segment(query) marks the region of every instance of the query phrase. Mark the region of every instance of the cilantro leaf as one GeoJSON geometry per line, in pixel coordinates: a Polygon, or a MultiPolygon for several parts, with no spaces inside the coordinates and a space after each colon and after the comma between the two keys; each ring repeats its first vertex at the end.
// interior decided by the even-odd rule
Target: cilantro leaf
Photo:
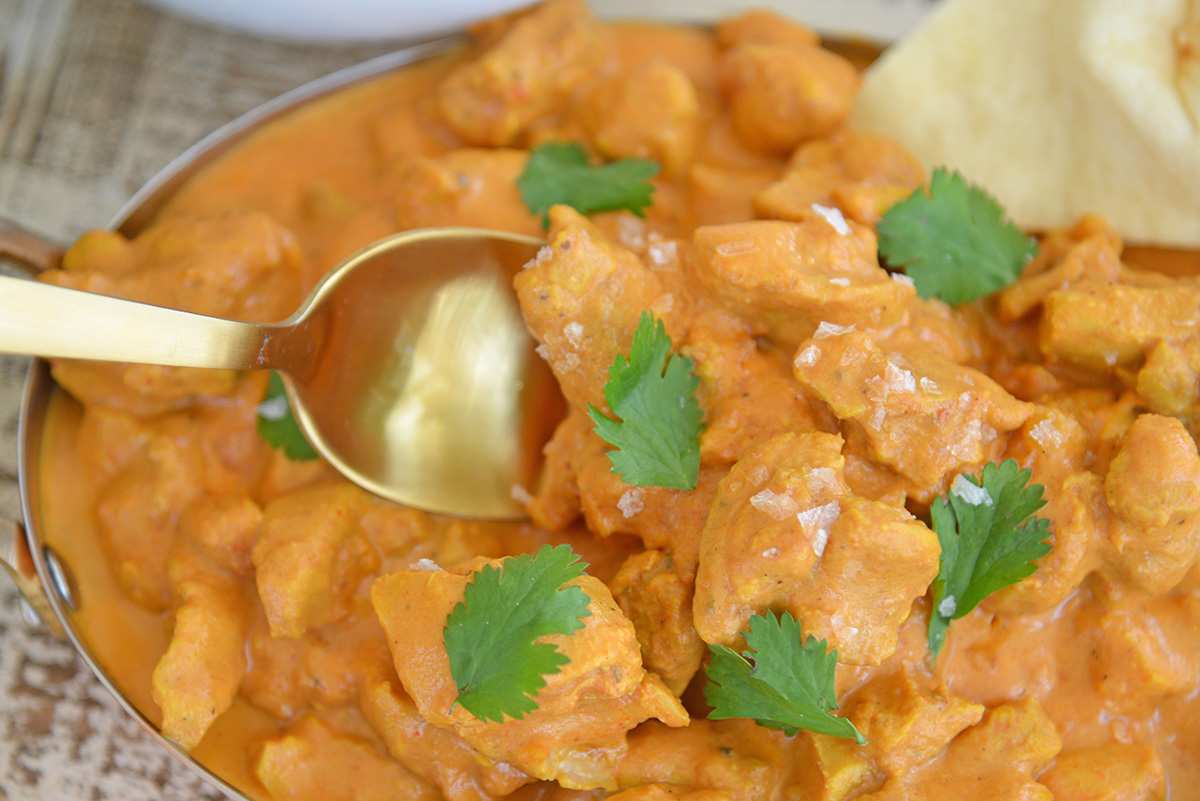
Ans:
{"type": "Polygon", "coordinates": [[[648,312],[643,312],[633,338],[629,357],[619,355],[609,369],[609,379],[604,388],[605,397],[618,420],[613,420],[589,404],[589,416],[596,425],[594,430],[616,450],[608,452],[613,471],[626,483],[642,486],[658,486],[691,491],[696,487],[699,470],[699,437],[702,426],[702,411],[694,395],[700,380],[692,374],[693,363],[688,359],[671,353],[672,344],[662,322],[648,312]]]}
{"type": "Polygon", "coordinates": [[[318,454],[303,433],[295,419],[289,404],[282,379],[277,372],[272,371],[264,398],[257,408],[256,430],[262,439],[273,449],[281,450],[287,458],[293,461],[309,461],[317,458],[318,454]]]}
{"type": "Polygon", "coordinates": [[[803,730],[852,739],[863,745],[867,741],[850,720],[831,714],[837,707],[834,679],[837,660],[837,650],[828,651],[826,641],[810,637],[804,642],[799,624],[788,612],[777,618],[774,612],[750,618],[750,629],[745,635],[748,651],[754,651],[754,666],[744,656],[725,646],[710,645],[711,662],[706,668],[708,682],[703,691],[712,709],[707,717],[714,719],[741,717],[753,718],[759,725],[783,731],[789,737],[803,730]]]}
{"type": "Polygon", "coordinates": [[[584,627],[582,619],[590,616],[588,596],[577,586],[562,586],[584,574],[586,566],[568,545],[544,546],[536,553],[506,558],[500,568],[485,564],[464,591],[464,597],[449,614],[444,630],[444,642],[450,662],[451,672],[459,692],[455,701],[481,721],[503,722],[505,715],[517,719],[537,709],[536,695],[546,684],[544,676],[558,673],[570,661],[553,643],[537,642],[544,635],[569,634],[584,627]]]}
{"type": "Polygon", "coordinates": [[[532,149],[524,170],[516,183],[530,212],[541,217],[543,228],[549,227],[548,209],[555,204],[570,205],[582,214],[626,209],[638,216],[644,216],[646,207],[651,205],[654,186],[648,181],[659,172],[659,164],[648,159],[628,158],[597,166],[590,165],[585,149],[578,142],[549,142],[532,149]]]}
{"type": "Polygon", "coordinates": [[[983,467],[981,482],[964,474],[956,477],[948,495],[936,498],[931,508],[933,527],[941,544],[940,571],[933,585],[933,601],[928,630],[930,649],[935,659],[944,644],[946,632],[951,622],[966,615],[990,594],[1032,575],[1038,567],[1032,563],[1051,552],[1049,521],[1032,515],[1045,505],[1042,485],[1027,485],[1031,470],[1021,470],[1013,458],[1000,464],[990,463],[983,467]]]}
{"type": "Polygon", "coordinates": [[[891,266],[902,267],[913,280],[920,297],[937,297],[953,305],[967,303],[995,292],[1014,282],[1023,268],[1037,251],[1037,244],[1007,219],[1001,206],[982,189],[970,185],[959,173],[940,167],[933,171],[928,189],[919,188],[884,214],[877,227],[880,253],[891,266]]]}

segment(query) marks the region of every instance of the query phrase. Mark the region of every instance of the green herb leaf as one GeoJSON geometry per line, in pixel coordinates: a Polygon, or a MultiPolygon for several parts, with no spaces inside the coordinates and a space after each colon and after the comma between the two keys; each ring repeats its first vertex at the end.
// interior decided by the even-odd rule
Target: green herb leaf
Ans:
{"type": "Polygon", "coordinates": [[[596,166],[589,165],[585,149],[578,142],[550,142],[534,148],[531,152],[524,170],[516,183],[530,212],[541,217],[543,227],[549,227],[547,211],[555,204],[570,205],[582,214],[626,209],[638,216],[644,216],[646,208],[651,205],[654,186],[648,181],[659,172],[659,165],[652,160],[628,158],[596,166]]]}
{"type": "Polygon", "coordinates": [[[289,404],[282,379],[277,372],[272,371],[264,398],[257,408],[256,429],[261,438],[272,448],[283,452],[286,457],[293,461],[309,461],[317,458],[318,454],[303,433],[295,419],[289,404]]]}
{"type": "Polygon", "coordinates": [[[774,612],[750,618],[750,629],[745,635],[748,652],[754,652],[754,665],[741,654],[725,646],[710,645],[711,662],[706,669],[708,682],[704,690],[706,700],[712,708],[708,718],[719,719],[741,717],[754,719],[759,725],[779,730],[790,736],[804,730],[855,740],[862,745],[867,741],[850,720],[831,714],[837,707],[835,687],[836,650],[829,651],[826,641],[810,637],[804,642],[799,624],[788,612],[777,618],[774,612]]]}
{"type": "Polygon", "coordinates": [[[892,267],[902,267],[913,280],[920,297],[937,297],[953,305],[967,303],[995,292],[1014,282],[1024,267],[1037,252],[1037,244],[1007,219],[1001,206],[983,190],[970,185],[961,175],[942,167],[933,171],[928,189],[920,188],[888,210],[877,225],[880,253],[892,267]]]}
{"type": "Polygon", "coordinates": [[[693,363],[688,359],[671,353],[672,344],[662,322],[648,312],[643,312],[635,332],[628,357],[619,355],[609,369],[609,379],[604,388],[605,397],[618,420],[613,420],[589,404],[589,416],[596,425],[594,431],[617,449],[609,452],[612,469],[626,483],[642,486],[658,486],[691,491],[696,487],[699,470],[699,442],[703,412],[694,396],[700,380],[692,374],[693,363]]]}
{"type": "Polygon", "coordinates": [[[965,474],[957,476],[947,496],[938,496],[931,508],[932,523],[942,547],[939,574],[933,585],[933,601],[928,630],[930,649],[935,659],[943,646],[947,629],[952,621],[966,615],[988,596],[1033,574],[1038,567],[1032,563],[1051,552],[1049,521],[1032,515],[1045,505],[1042,485],[1027,485],[1032,471],[1020,470],[1016,460],[1009,459],[1000,464],[990,463],[983,467],[981,482],[965,474]]]}
{"type": "Polygon", "coordinates": [[[555,634],[568,635],[585,626],[581,619],[590,616],[589,597],[577,586],[562,586],[582,576],[587,566],[566,544],[555,547],[545,545],[534,555],[526,554],[504,559],[501,569],[487,564],[474,574],[473,581],[465,588],[463,600],[454,607],[444,627],[444,642],[459,695],[455,700],[479,720],[503,722],[505,715],[517,719],[537,709],[536,696],[546,683],[544,676],[558,673],[570,660],[551,643],[537,642],[540,637],[555,634]]]}

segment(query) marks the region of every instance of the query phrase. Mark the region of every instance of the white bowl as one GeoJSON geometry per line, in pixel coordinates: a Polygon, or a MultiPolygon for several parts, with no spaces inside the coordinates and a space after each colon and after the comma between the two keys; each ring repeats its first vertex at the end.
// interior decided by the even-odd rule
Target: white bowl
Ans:
{"type": "Polygon", "coordinates": [[[305,41],[362,41],[379,39],[418,38],[462,29],[467,23],[530,4],[531,0],[380,0],[145,0],[153,4],[205,22],[233,28],[258,35],[305,41]]]}

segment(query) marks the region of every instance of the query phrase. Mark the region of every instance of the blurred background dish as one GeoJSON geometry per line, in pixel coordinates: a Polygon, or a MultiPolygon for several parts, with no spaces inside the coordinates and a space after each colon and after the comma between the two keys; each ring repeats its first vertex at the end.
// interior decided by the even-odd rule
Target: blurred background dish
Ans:
{"type": "Polygon", "coordinates": [[[255,34],[304,41],[361,41],[403,37],[412,38],[451,32],[477,19],[501,13],[528,4],[522,0],[454,0],[450,2],[419,2],[415,0],[341,0],[335,3],[325,0],[146,0],[153,4],[199,20],[255,34]]]}

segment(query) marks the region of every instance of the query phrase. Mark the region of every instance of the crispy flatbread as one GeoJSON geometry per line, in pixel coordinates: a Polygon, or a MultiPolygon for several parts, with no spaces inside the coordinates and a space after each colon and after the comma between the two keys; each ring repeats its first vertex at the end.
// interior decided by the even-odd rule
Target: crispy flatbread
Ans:
{"type": "Polygon", "coordinates": [[[950,165],[997,196],[1020,226],[1036,230],[1070,223],[1086,212],[1099,213],[1111,221],[1128,241],[1200,247],[1200,20],[1193,0],[947,0],[920,29],[891,49],[868,71],[854,114],[855,125],[892,136],[908,146],[927,167],[950,165]]]}

